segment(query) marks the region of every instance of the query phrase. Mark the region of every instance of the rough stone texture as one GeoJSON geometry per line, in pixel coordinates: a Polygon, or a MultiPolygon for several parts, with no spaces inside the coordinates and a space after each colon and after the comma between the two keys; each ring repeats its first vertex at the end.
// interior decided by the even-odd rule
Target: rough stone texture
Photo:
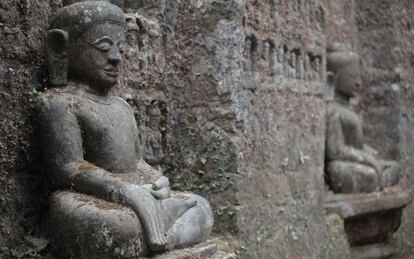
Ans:
{"type": "MultiPolygon", "coordinates": [[[[413,106],[412,98],[413,94],[412,86],[414,81],[413,72],[413,32],[412,28],[413,20],[412,11],[413,5],[412,1],[358,1],[357,7],[358,45],[358,50],[365,60],[364,67],[364,97],[361,102],[361,108],[364,112],[364,118],[368,118],[366,125],[366,132],[370,139],[370,143],[379,150],[385,157],[399,160],[404,166],[404,183],[412,193],[414,184],[412,173],[414,166],[412,161],[413,151],[413,124],[412,120],[413,106]],[[383,140],[378,143],[378,139],[383,140]]],[[[414,228],[414,222],[411,216],[414,208],[411,204],[404,212],[400,231],[396,234],[397,246],[396,258],[412,258],[413,252],[413,232],[408,230],[414,228]]]]}
{"type": "Polygon", "coordinates": [[[64,191],[53,194],[50,200],[51,214],[48,224],[53,228],[49,230],[49,235],[53,240],[59,246],[55,253],[57,258],[109,258],[108,253],[113,258],[129,258],[138,255],[147,253],[148,250],[143,239],[142,227],[137,217],[133,211],[128,208],[116,204],[103,201],[84,194],[66,192],[64,191]]]}
{"type": "Polygon", "coordinates": [[[203,243],[194,247],[181,250],[172,251],[158,256],[153,257],[153,259],[236,259],[235,254],[228,253],[222,252],[218,252],[216,244],[210,243],[203,243]]]}
{"type": "MultiPolygon", "coordinates": [[[[413,181],[410,173],[413,167],[411,161],[412,151],[412,131],[411,119],[412,105],[410,101],[411,92],[410,87],[413,81],[412,72],[412,36],[412,17],[411,12],[413,5],[411,1],[325,1],[331,12],[328,16],[331,21],[336,20],[331,18],[340,18],[333,22],[329,22],[327,28],[327,37],[330,44],[341,37],[337,35],[348,35],[341,40],[351,44],[361,57],[362,63],[363,86],[360,93],[361,99],[356,103],[364,120],[364,131],[368,144],[380,151],[380,156],[390,159],[398,160],[405,168],[404,172],[406,179],[402,181],[412,191],[413,181]]],[[[413,222],[407,215],[412,215],[412,205],[403,211],[403,222],[397,235],[397,250],[401,250],[396,254],[396,258],[411,258],[413,253],[411,244],[413,239],[412,232],[408,231],[412,226],[413,222]]]]}
{"type": "Polygon", "coordinates": [[[46,191],[38,161],[36,138],[33,134],[32,121],[32,102],[38,90],[46,85],[47,78],[44,67],[43,54],[43,34],[49,23],[48,18],[51,12],[57,8],[58,1],[49,2],[33,0],[23,1],[8,0],[0,2],[0,139],[0,250],[0,254],[20,256],[36,256],[39,251],[34,247],[25,242],[33,235],[39,235],[38,227],[41,220],[41,216],[45,209],[46,200],[44,195],[46,191]]]}
{"type": "MultiPolygon", "coordinates": [[[[324,63],[325,45],[338,41],[349,43],[362,56],[364,81],[359,108],[366,124],[365,131],[369,144],[378,149],[382,157],[398,160],[405,165],[406,185],[411,191],[414,186],[413,142],[414,92],[414,63],[412,1],[342,0],[305,1],[225,0],[140,1],[137,39],[131,38],[129,43],[137,48],[125,65],[128,69],[118,93],[135,108],[135,115],[141,134],[144,156],[151,165],[161,167],[177,189],[195,191],[212,201],[216,218],[215,232],[228,238],[232,249],[237,248],[240,258],[351,258],[338,220],[325,219],[323,208],[324,184],[324,143],[325,139],[324,64],[317,83],[317,74],[294,69],[293,60],[297,59],[300,65],[306,53],[324,63]],[[270,52],[290,59],[284,67],[278,58],[270,59],[270,52]],[[338,228],[337,241],[332,241],[332,224],[338,228]],[[306,3],[312,6],[297,7],[297,3],[306,3]]],[[[30,236],[43,236],[38,227],[46,210],[47,185],[42,182],[43,176],[36,152],[37,146],[31,126],[31,99],[47,85],[47,75],[44,68],[42,39],[51,14],[60,6],[60,1],[7,0],[0,3],[0,243],[2,256],[31,254],[46,257],[44,247],[28,242],[30,236]]],[[[414,205],[404,211],[402,227],[396,236],[398,258],[411,258],[414,253],[414,205]]]]}
{"type": "Polygon", "coordinates": [[[339,215],[335,214],[329,214],[329,212],[325,218],[326,225],[325,228],[325,236],[326,240],[324,245],[322,249],[322,253],[320,254],[320,258],[329,259],[331,258],[344,259],[352,258],[351,253],[350,247],[347,239],[344,227],[344,221],[339,215]]]}
{"type": "Polygon", "coordinates": [[[394,255],[395,257],[395,250],[393,246],[388,244],[381,244],[377,245],[371,245],[360,247],[354,250],[352,254],[352,258],[359,259],[389,259],[393,258],[394,255]]]}
{"type": "Polygon", "coordinates": [[[238,196],[240,207],[238,222],[242,243],[241,258],[291,258],[318,257],[322,249],[324,213],[320,208],[323,192],[324,139],[325,127],[325,104],[323,100],[325,56],[324,13],[319,1],[306,2],[288,1],[282,3],[274,1],[246,1],[244,23],[246,32],[244,70],[244,96],[240,96],[237,100],[247,102],[243,108],[241,116],[243,129],[240,164],[241,178],[238,187],[238,196]],[[272,59],[274,55],[279,55],[278,60],[272,59]]]}

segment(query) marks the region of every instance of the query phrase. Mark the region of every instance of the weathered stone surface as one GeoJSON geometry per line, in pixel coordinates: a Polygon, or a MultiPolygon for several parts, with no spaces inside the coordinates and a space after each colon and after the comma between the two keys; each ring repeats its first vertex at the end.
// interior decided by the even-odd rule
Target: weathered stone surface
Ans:
{"type": "Polygon", "coordinates": [[[361,215],[373,213],[377,212],[402,208],[409,204],[411,201],[411,197],[409,192],[403,188],[397,186],[385,189],[384,191],[367,194],[328,194],[325,203],[325,208],[328,213],[334,213],[339,215],[345,219],[361,215]]]}
{"type": "Polygon", "coordinates": [[[168,178],[142,160],[140,152],[137,126],[131,107],[120,98],[114,97],[111,90],[117,84],[124,50],[126,50],[125,29],[134,17],[127,18],[119,7],[104,1],[82,1],[65,6],[54,15],[46,37],[46,46],[51,83],[63,89],[44,92],[37,102],[38,126],[44,161],[51,185],[57,190],[67,190],[105,200],[132,209],[140,223],[133,219],[121,208],[115,208],[111,215],[106,209],[114,205],[99,206],[99,201],[92,201],[86,196],[75,197],[69,193],[59,193],[54,195],[51,214],[55,223],[55,234],[52,240],[56,253],[62,252],[64,257],[88,258],[93,257],[118,257],[123,258],[141,256],[189,246],[200,243],[208,238],[213,226],[213,215],[208,201],[193,194],[171,192],[168,178]],[[71,231],[66,235],[66,228],[62,224],[67,224],[71,231]],[[125,226],[121,226],[123,217],[127,218],[125,226]],[[142,240],[144,240],[147,251],[143,249],[142,240]],[[97,236],[88,241],[87,236],[97,236]],[[91,201],[94,207],[86,206],[91,201]]]}
{"type": "Polygon", "coordinates": [[[202,244],[195,247],[181,250],[175,251],[170,252],[163,255],[153,257],[151,258],[158,259],[189,259],[193,258],[198,259],[208,259],[217,254],[217,245],[213,244],[202,244]]]}
{"type": "Polygon", "coordinates": [[[363,245],[387,242],[391,236],[399,227],[401,223],[401,217],[402,209],[394,209],[396,210],[391,210],[375,212],[371,214],[359,215],[345,220],[345,229],[349,241],[351,246],[363,246],[363,245]]]}
{"type": "Polygon", "coordinates": [[[361,247],[357,247],[352,249],[352,258],[359,259],[392,259],[395,254],[395,249],[392,245],[380,243],[381,244],[363,246],[361,247]]]}
{"type": "Polygon", "coordinates": [[[12,0],[0,2],[0,140],[0,244],[1,250],[0,255],[8,255],[14,251],[20,255],[29,250],[21,251],[20,247],[25,247],[25,237],[33,235],[39,237],[41,233],[39,226],[46,203],[45,197],[41,193],[48,187],[37,176],[41,174],[39,166],[39,157],[37,151],[37,142],[32,125],[32,106],[34,98],[38,95],[37,90],[47,78],[43,64],[43,35],[48,25],[48,19],[57,6],[55,1],[48,2],[33,0],[23,2],[12,0]]]}
{"type": "Polygon", "coordinates": [[[354,255],[358,258],[389,258],[388,252],[391,246],[394,252],[394,246],[388,245],[383,245],[389,241],[392,234],[400,227],[402,211],[411,201],[410,193],[400,187],[390,187],[381,192],[366,194],[330,194],[326,200],[325,207],[328,213],[335,213],[341,216],[344,221],[344,229],[349,243],[352,247],[352,251],[359,251],[354,255]],[[375,244],[373,246],[363,247],[371,244],[375,244]]]}
{"type": "Polygon", "coordinates": [[[212,243],[203,243],[194,247],[174,251],[161,255],[150,258],[157,259],[236,259],[235,254],[223,252],[224,251],[218,251],[216,244],[212,243]]]}
{"type": "MultiPolygon", "coordinates": [[[[384,157],[398,159],[402,162],[404,175],[403,185],[407,186],[409,191],[413,191],[414,178],[411,172],[414,167],[412,158],[413,154],[413,124],[412,120],[413,108],[413,64],[412,60],[413,50],[412,16],[408,10],[412,8],[412,3],[408,1],[393,2],[383,1],[356,1],[356,15],[359,33],[356,35],[359,43],[359,53],[364,57],[370,57],[363,65],[365,87],[360,105],[367,125],[365,131],[369,137],[369,143],[382,152],[384,157]],[[378,143],[376,139],[383,139],[382,144],[378,143]]],[[[411,216],[414,208],[412,203],[404,210],[401,226],[396,234],[396,258],[411,258],[414,252],[413,232],[408,229],[414,228],[414,222],[411,216]]]]}
{"type": "MultiPolygon", "coordinates": [[[[310,83],[317,74],[312,70],[293,69],[294,59],[308,67],[305,52],[311,57],[320,56],[323,64],[325,46],[334,42],[349,42],[364,59],[362,70],[364,85],[358,108],[365,122],[364,130],[369,144],[377,149],[384,158],[398,160],[405,166],[403,183],[410,189],[414,186],[413,167],[413,92],[413,28],[411,0],[393,1],[363,0],[320,1],[293,1],[258,1],[134,1],[140,28],[135,34],[142,41],[131,39],[130,44],[137,48],[126,55],[128,70],[116,92],[133,107],[143,145],[144,158],[153,166],[162,168],[171,178],[174,189],[190,189],[212,200],[216,218],[220,222],[215,231],[220,234],[232,234],[234,239],[243,241],[238,245],[242,258],[271,258],[275,256],[296,258],[335,258],[336,250],[324,245],[328,241],[324,234],[323,197],[324,90],[324,85],[310,83]],[[243,42],[246,36],[254,40],[253,49],[243,42]],[[282,53],[274,59],[268,59],[270,52],[282,53]],[[332,252],[326,257],[320,256],[321,251],[332,252]],[[302,42],[304,47],[297,57],[289,52],[299,53],[302,42]],[[282,66],[285,54],[288,61],[282,66]],[[307,80],[293,80],[295,76],[307,80]]],[[[37,226],[45,218],[47,185],[43,185],[39,176],[43,171],[38,160],[36,139],[32,132],[29,112],[33,98],[48,85],[43,56],[43,37],[52,13],[61,7],[61,0],[45,1],[31,0],[25,1],[7,0],[0,2],[0,164],[0,247],[4,258],[15,251],[22,255],[19,245],[27,234],[42,236],[37,226]]],[[[413,206],[403,213],[403,224],[396,236],[397,258],[409,258],[414,253],[413,206]]],[[[340,246],[341,251],[346,252],[346,246],[340,246]]],[[[41,257],[48,257],[43,250],[41,257]]]]}
{"type": "Polygon", "coordinates": [[[335,214],[328,213],[325,217],[325,240],[322,249],[322,253],[317,257],[327,259],[331,258],[344,259],[352,258],[351,256],[351,252],[349,243],[347,239],[344,227],[344,221],[339,215],[335,214]]]}
{"type": "Polygon", "coordinates": [[[145,243],[142,227],[139,220],[134,212],[130,209],[117,204],[104,201],[91,196],[77,193],[67,192],[58,192],[52,195],[49,205],[50,207],[49,231],[53,241],[53,245],[56,249],[56,257],[61,258],[127,258],[143,256],[149,253],[145,243]]]}
{"type": "Polygon", "coordinates": [[[339,193],[367,193],[381,190],[385,187],[398,185],[401,177],[401,168],[396,161],[387,161],[378,157],[378,151],[365,144],[363,132],[363,121],[360,117],[351,107],[351,102],[353,98],[357,98],[356,94],[360,87],[361,83],[361,78],[359,62],[359,57],[356,53],[339,46],[334,46],[328,48],[327,61],[327,83],[329,88],[327,96],[328,104],[327,108],[326,167],[328,183],[334,192],[339,193]]]}

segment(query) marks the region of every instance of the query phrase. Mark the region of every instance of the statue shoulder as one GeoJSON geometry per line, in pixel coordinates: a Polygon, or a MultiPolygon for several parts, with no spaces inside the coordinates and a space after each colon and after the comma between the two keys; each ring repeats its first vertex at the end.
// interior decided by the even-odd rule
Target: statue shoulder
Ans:
{"type": "Polygon", "coordinates": [[[118,103],[127,109],[131,112],[133,113],[133,109],[132,108],[127,101],[122,98],[118,96],[115,97],[115,98],[118,103]]]}
{"type": "Polygon", "coordinates": [[[41,94],[38,98],[36,102],[36,107],[38,112],[47,114],[54,113],[58,113],[63,111],[67,111],[72,105],[75,101],[76,97],[70,93],[65,91],[52,89],[45,92],[41,94]]]}
{"type": "Polygon", "coordinates": [[[331,102],[327,104],[327,115],[329,118],[338,117],[338,116],[340,112],[338,110],[339,108],[337,104],[333,102],[331,102]]]}

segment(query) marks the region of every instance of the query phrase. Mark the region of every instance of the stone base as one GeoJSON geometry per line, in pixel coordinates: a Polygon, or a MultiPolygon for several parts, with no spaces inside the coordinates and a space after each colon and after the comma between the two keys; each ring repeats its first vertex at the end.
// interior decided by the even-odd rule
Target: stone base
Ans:
{"type": "Polygon", "coordinates": [[[381,211],[374,213],[364,215],[360,216],[356,216],[351,218],[345,219],[345,231],[347,235],[349,242],[351,246],[362,246],[371,244],[387,242],[392,233],[396,232],[401,224],[402,208],[385,211],[381,211]]]}
{"type": "Polygon", "coordinates": [[[401,220],[402,211],[406,205],[411,202],[411,197],[408,191],[398,186],[385,188],[382,192],[354,194],[329,194],[325,204],[325,208],[329,214],[332,213],[339,215],[343,220],[348,241],[352,248],[353,258],[362,259],[382,259],[389,258],[393,255],[394,251],[393,247],[387,243],[391,234],[398,230],[401,220]]]}
{"type": "Polygon", "coordinates": [[[87,195],[63,191],[59,191],[52,194],[49,203],[49,221],[51,233],[50,235],[56,258],[69,259],[75,258],[84,259],[92,259],[133,258],[145,256],[149,253],[145,243],[143,231],[139,220],[133,211],[128,208],[112,203],[97,199],[87,195]]]}
{"type": "Polygon", "coordinates": [[[208,244],[204,243],[190,248],[180,250],[176,250],[160,255],[150,258],[153,259],[236,259],[236,256],[234,254],[221,252],[217,251],[217,245],[212,243],[208,244]]]}
{"type": "Polygon", "coordinates": [[[51,195],[49,206],[50,211],[49,220],[52,232],[50,234],[56,258],[66,259],[112,259],[117,258],[121,259],[134,258],[179,259],[232,259],[231,255],[221,253],[217,251],[217,245],[210,243],[204,243],[185,249],[179,249],[163,254],[152,257],[144,239],[144,234],[139,220],[136,215],[131,209],[117,204],[104,201],[84,194],[74,193],[66,191],[57,191],[51,195]]]}
{"type": "Polygon", "coordinates": [[[381,211],[385,211],[403,208],[411,202],[411,197],[408,191],[398,186],[385,188],[382,192],[350,194],[329,194],[325,202],[325,208],[328,214],[333,213],[340,215],[341,217],[345,219],[366,214],[375,213],[381,211]]]}
{"type": "Polygon", "coordinates": [[[389,244],[373,244],[375,245],[371,245],[359,247],[353,247],[352,250],[352,258],[357,259],[391,259],[395,252],[395,250],[393,246],[389,244]]]}

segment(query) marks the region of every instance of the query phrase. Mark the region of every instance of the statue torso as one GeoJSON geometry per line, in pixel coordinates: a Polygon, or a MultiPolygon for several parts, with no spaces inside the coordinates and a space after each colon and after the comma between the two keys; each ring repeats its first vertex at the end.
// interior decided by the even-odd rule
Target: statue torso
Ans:
{"type": "Polygon", "coordinates": [[[348,107],[339,103],[335,103],[333,108],[340,121],[341,126],[344,139],[346,145],[352,146],[358,149],[362,149],[364,144],[363,137],[362,121],[356,112],[355,112],[348,107]]]}
{"type": "Polygon", "coordinates": [[[54,97],[59,99],[68,106],[68,110],[74,114],[76,118],[76,122],[71,123],[78,123],[81,131],[82,144],[85,160],[112,173],[131,173],[136,172],[137,166],[138,155],[136,143],[138,132],[132,110],[127,103],[118,97],[111,97],[104,100],[100,98],[79,90],[75,92],[68,91],[66,92],[54,93],[54,97]]]}

